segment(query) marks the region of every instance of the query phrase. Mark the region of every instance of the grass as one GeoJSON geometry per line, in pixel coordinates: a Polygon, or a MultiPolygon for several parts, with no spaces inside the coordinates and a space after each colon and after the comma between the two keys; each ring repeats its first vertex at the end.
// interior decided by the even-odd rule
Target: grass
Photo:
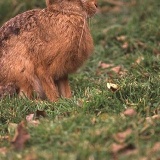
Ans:
{"type": "MultiPolygon", "coordinates": [[[[62,98],[56,103],[30,101],[26,99],[12,98],[7,97],[6,99],[0,100],[0,159],[5,160],[12,160],[23,159],[28,160],[35,159],[38,160],[48,159],[90,160],[102,160],[119,159],[121,160],[134,159],[158,160],[160,157],[160,150],[154,146],[159,142],[160,128],[160,68],[160,27],[158,19],[160,15],[159,9],[160,5],[159,0],[154,1],[150,0],[136,1],[132,0],[120,2],[130,4],[121,6],[111,4],[104,0],[99,1],[100,9],[102,13],[97,15],[90,21],[90,25],[95,43],[95,50],[93,55],[85,65],[75,74],[70,76],[70,81],[73,92],[73,98],[67,100],[62,98]],[[10,125],[14,123],[17,124],[26,119],[26,116],[32,113],[36,113],[37,110],[43,110],[47,113],[47,118],[40,118],[40,123],[37,127],[28,123],[27,130],[31,137],[23,150],[18,152],[13,149],[10,143],[14,135],[11,129],[10,125]],[[125,116],[123,112],[129,108],[135,109],[136,113],[134,116],[125,116]],[[120,87],[114,92],[107,88],[107,83],[114,83],[120,87]],[[124,132],[128,129],[132,129],[131,133],[126,136],[124,132]],[[113,65],[103,69],[102,63],[113,65]],[[116,71],[112,71],[118,66],[121,70],[121,74],[116,71]],[[115,151],[114,145],[118,145],[122,148],[115,151]],[[2,154],[1,148],[5,147],[6,151],[2,154]],[[117,136],[122,132],[122,137],[117,136]],[[5,138],[2,136],[8,136],[9,138],[5,138]]],[[[33,4],[27,5],[27,1],[22,1],[23,7],[15,11],[16,14],[34,6],[43,6],[44,4],[39,5],[39,1],[33,1],[33,4]]],[[[0,14],[5,18],[1,19],[1,23],[13,15],[6,10],[2,13],[0,8],[0,14]]],[[[11,0],[3,1],[3,5],[8,5],[11,0]]]]}

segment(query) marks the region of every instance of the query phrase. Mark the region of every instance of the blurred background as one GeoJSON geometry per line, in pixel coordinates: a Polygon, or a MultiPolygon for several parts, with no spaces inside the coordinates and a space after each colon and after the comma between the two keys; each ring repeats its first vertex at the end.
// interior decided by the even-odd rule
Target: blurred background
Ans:
{"type": "Polygon", "coordinates": [[[33,8],[41,8],[45,6],[45,1],[43,0],[0,0],[0,25],[5,21],[12,17],[13,17],[19,13],[20,13],[33,8]]]}

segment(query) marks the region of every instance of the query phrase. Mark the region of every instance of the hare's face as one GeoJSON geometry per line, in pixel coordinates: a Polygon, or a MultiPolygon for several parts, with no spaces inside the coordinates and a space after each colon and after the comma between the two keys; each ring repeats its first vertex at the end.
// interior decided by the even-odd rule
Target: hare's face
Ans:
{"type": "Polygon", "coordinates": [[[94,15],[97,11],[97,6],[98,8],[97,1],[98,0],[81,0],[81,1],[86,12],[88,17],[90,17],[94,15]]]}

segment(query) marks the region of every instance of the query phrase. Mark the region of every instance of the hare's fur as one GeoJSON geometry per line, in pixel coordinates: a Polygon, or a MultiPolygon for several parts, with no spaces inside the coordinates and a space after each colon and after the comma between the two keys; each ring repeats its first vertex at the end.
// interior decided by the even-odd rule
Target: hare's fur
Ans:
{"type": "Polygon", "coordinates": [[[87,23],[87,18],[93,15],[96,11],[94,4],[94,0],[56,0],[52,3],[48,0],[46,0],[47,8],[43,9],[36,9],[25,12],[13,18],[4,24],[0,29],[0,85],[4,86],[8,84],[13,83],[18,89],[19,94],[27,96],[28,98],[32,98],[34,90],[38,94],[41,99],[47,97],[51,101],[56,101],[60,95],[67,97],[71,97],[71,92],[68,80],[68,74],[75,72],[91,54],[93,50],[93,41],[87,23]]]}

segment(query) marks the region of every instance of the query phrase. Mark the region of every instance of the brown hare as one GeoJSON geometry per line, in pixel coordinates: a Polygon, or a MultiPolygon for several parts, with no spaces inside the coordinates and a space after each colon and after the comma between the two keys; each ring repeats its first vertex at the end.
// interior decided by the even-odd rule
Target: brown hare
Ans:
{"type": "Polygon", "coordinates": [[[36,9],[28,11],[18,15],[7,22],[0,28],[0,86],[7,86],[7,84],[13,84],[18,92],[19,95],[24,95],[29,98],[33,98],[33,92],[36,92],[41,99],[46,98],[51,101],[56,101],[61,96],[68,98],[71,97],[71,91],[68,79],[68,74],[75,72],[91,54],[93,51],[93,42],[87,22],[87,19],[95,14],[97,10],[97,5],[95,0],[46,0],[47,8],[43,9],[36,9]]]}

